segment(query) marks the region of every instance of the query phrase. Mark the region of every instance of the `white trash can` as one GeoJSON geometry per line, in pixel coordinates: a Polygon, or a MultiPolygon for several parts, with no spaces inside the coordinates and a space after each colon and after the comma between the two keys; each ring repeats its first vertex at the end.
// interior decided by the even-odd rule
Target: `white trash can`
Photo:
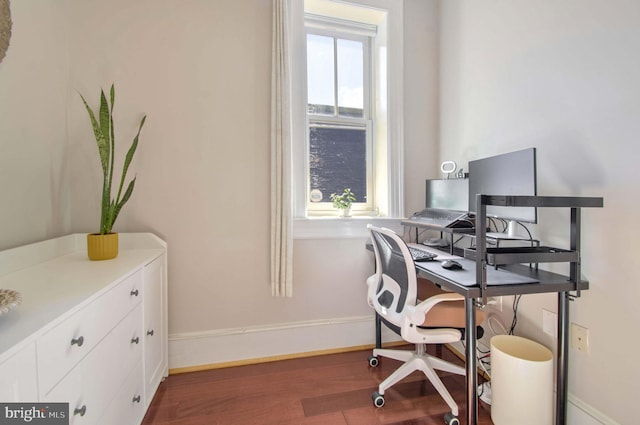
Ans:
{"type": "Polygon", "coordinates": [[[509,335],[499,335],[491,338],[491,419],[495,425],[551,425],[553,421],[553,356],[551,351],[539,343],[520,337],[509,335]]]}

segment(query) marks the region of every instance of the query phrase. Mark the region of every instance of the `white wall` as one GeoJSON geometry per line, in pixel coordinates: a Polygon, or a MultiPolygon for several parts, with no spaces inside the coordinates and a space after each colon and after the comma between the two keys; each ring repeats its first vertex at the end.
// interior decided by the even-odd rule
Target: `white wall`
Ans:
{"type": "MultiPolygon", "coordinates": [[[[269,284],[269,128],[271,0],[233,1],[82,1],[54,2],[26,0],[12,3],[14,25],[10,51],[0,67],[0,90],[4,101],[0,126],[2,152],[0,217],[3,224],[2,249],[69,233],[98,230],[101,175],[95,143],[79,92],[96,108],[100,86],[106,90],[113,81],[116,85],[116,134],[118,159],[123,157],[143,113],[149,115],[131,171],[137,175],[136,191],[115,225],[115,231],[152,231],[169,241],[170,332],[179,339],[225,332],[229,329],[280,326],[317,321],[352,320],[359,323],[371,313],[364,298],[364,280],[372,271],[371,257],[364,249],[365,239],[300,239],[295,241],[294,299],[271,298],[269,284]]],[[[406,2],[404,79],[412,96],[404,96],[406,108],[411,111],[405,120],[406,175],[418,175],[404,186],[409,211],[424,204],[423,180],[433,174],[434,150],[437,146],[435,61],[438,47],[435,3],[415,0],[406,2]]],[[[211,353],[209,362],[216,362],[216,352],[211,353]]],[[[238,352],[238,358],[252,355],[238,352]]]]}
{"type": "Polygon", "coordinates": [[[10,3],[13,25],[9,49],[0,66],[0,220],[0,250],[65,234],[70,230],[68,161],[66,141],[66,109],[68,66],[67,13],[66,2],[50,0],[21,0],[10,3]]]}
{"type": "MultiPolygon", "coordinates": [[[[639,153],[640,111],[640,3],[633,1],[568,0],[564,1],[446,1],[441,2],[441,157],[466,162],[471,159],[533,146],[538,148],[538,193],[545,195],[604,196],[605,208],[583,211],[582,275],[590,281],[591,289],[571,305],[571,321],[588,328],[590,333],[590,352],[585,354],[570,350],[569,391],[573,396],[619,423],[637,423],[634,401],[640,390],[640,369],[636,365],[640,343],[635,336],[639,327],[640,271],[636,266],[640,228],[633,222],[640,206],[637,162],[639,153]]],[[[523,296],[516,333],[552,346],[556,341],[541,332],[542,308],[557,312],[555,295],[523,296]]],[[[541,209],[536,233],[546,244],[566,246],[568,213],[541,209]]]]}
{"type": "Polygon", "coordinates": [[[404,100],[405,176],[404,182],[405,188],[405,215],[410,215],[423,209],[425,204],[425,179],[441,177],[439,170],[440,159],[439,150],[439,91],[438,57],[439,53],[439,27],[437,19],[439,15],[438,1],[404,0],[404,13],[405,21],[403,38],[405,59],[405,91],[404,100]]]}
{"type": "MultiPolygon", "coordinates": [[[[221,335],[233,334],[240,348],[265,328],[289,328],[316,321],[352,320],[356,325],[372,313],[365,300],[365,280],[373,271],[372,257],[364,250],[365,238],[325,239],[297,239],[294,244],[294,298],[272,298],[269,283],[269,179],[271,0],[187,0],[181,1],[73,0],[70,12],[71,68],[69,85],[82,93],[96,106],[100,87],[116,82],[116,124],[120,155],[124,155],[142,112],[149,115],[132,168],[138,174],[135,192],[116,223],[115,231],[152,231],[169,243],[169,328],[174,347],[171,368],[228,360],[214,347],[222,345],[221,335]]],[[[407,174],[418,174],[405,189],[412,210],[424,204],[424,179],[433,173],[429,147],[437,146],[435,57],[437,51],[435,2],[407,1],[405,31],[410,37],[404,77],[411,96],[404,95],[412,114],[406,121],[407,174]]],[[[99,218],[100,170],[89,123],[79,97],[75,94],[69,99],[72,190],[72,231],[95,232],[99,218]]],[[[236,360],[278,353],[254,344],[250,349],[237,349],[236,360]]],[[[286,334],[270,342],[282,350],[305,351],[304,347],[287,348],[294,342],[286,334]]],[[[351,344],[326,340],[325,347],[351,344]]],[[[366,341],[373,342],[373,333],[368,333],[366,341]]]]}
{"type": "MultiPolygon", "coordinates": [[[[119,140],[122,157],[135,132],[134,127],[144,111],[148,116],[132,169],[137,173],[136,189],[115,225],[116,231],[149,230],[166,239],[169,245],[169,266],[170,332],[192,332],[275,321],[282,300],[271,299],[268,283],[269,173],[270,1],[135,1],[75,1],[72,11],[72,66],[70,84],[97,103],[100,85],[106,88],[113,81],[116,85],[116,125],[122,134],[119,140]]],[[[92,178],[73,180],[73,227],[75,231],[92,231],[97,227],[101,176],[94,146],[88,146],[83,140],[91,136],[88,120],[79,99],[71,99],[70,144],[76,156],[73,160],[74,173],[92,178]]]]}

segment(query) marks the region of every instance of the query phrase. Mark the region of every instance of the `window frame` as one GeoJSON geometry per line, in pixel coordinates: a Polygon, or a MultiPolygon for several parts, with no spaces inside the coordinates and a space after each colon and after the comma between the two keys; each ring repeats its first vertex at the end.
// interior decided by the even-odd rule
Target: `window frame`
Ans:
{"type": "Polygon", "coordinates": [[[288,0],[290,7],[290,35],[287,41],[291,58],[290,81],[292,93],[291,104],[292,115],[291,126],[292,141],[290,162],[292,181],[293,234],[295,239],[309,239],[367,237],[366,223],[387,223],[404,217],[404,152],[403,95],[404,91],[403,2],[384,0],[288,0]],[[385,136],[387,145],[381,147],[376,144],[375,158],[376,200],[375,210],[370,217],[354,217],[347,219],[337,219],[338,215],[323,217],[309,217],[306,210],[306,173],[307,161],[306,142],[306,40],[304,28],[305,7],[308,12],[334,16],[343,16],[342,11],[352,12],[354,8],[364,11],[364,21],[378,26],[378,33],[373,46],[377,60],[374,66],[380,80],[373,83],[383,85],[386,92],[371,101],[377,110],[384,109],[386,118],[375,131],[376,137],[385,136]]]}
{"type": "MultiPolygon", "coordinates": [[[[375,204],[374,170],[373,115],[371,101],[374,97],[374,88],[372,83],[373,45],[372,37],[376,30],[374,26],[332,18],[327,18],[312,14],[305,14],[305,43],[309,34],[333,38],[334,56],[334,115],[310,113],[306,107],[306,150],[307,162],[309,157],[310,142],[309,137],[312,126],[335,128],[350,128],[363,129],[366,135],[365,144],[366,189],[366,202],[353,202],[352,207],[352,214],[371,215],[375,204]],[[363,114],[362,118],[340,116],[338,100],[338,74],[339,64],[337,60],[338,54],[337,50],[338,40],[348,40],[362,43],[363,49],[363,114]]],[[[307,165],[305,199],[307,216],[326,216],[335,215],[335,210],[329,198],[329,194],[324,194],[323,202],[311,202],[310,197],[311,167],[307,165]]]]}

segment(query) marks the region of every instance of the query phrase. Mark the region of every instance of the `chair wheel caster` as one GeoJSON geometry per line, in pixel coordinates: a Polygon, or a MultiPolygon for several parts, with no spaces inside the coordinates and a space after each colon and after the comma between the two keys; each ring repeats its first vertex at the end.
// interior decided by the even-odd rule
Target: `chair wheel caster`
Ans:
{"type": "Polygon", "coordinates": [[[460,425],[460,422],[457,416],[455,416],[451,413],[447,413],[444,417],[444,421],[446,425],[460,425]]]}
{"type": "Polygon", "coordinates": [[[372,367],[376,367],[379,365],[379,361],[377,357],[372,355],[368,358],[369,366],[372,367]]]}
{"type": "Polygon", "coordinates": [[[379,393],[377,391],[373,393],[372,396],[373,403],[375,407],[379,408],[383,406],[385,402],[384,396],[379,393]]]}

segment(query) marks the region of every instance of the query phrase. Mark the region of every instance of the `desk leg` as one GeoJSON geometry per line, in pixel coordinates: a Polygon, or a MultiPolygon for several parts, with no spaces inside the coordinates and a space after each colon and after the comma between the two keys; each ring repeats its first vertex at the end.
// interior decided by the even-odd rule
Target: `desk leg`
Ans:
{"type": "Polygon", "coordinates": [[[476,333],[475,300],[467,297],[465,301],[466,325],[466,349],[465,353],[466,373],[467,395],[466,399],[467,417],[467,425],[476,425],[478,413],[477,390],[477,368],[476,345],[477,347],[476,333]]]}
{"type": "Polygon", "coordinates": [[[558,328],[557,359],[556,416],[556,425],[564,425],[566,422],[566,405],[568,392],[567,381],[568,370],[569,326],[569,294],[566,292],[558,292],[558,328]]]}
{"type": "Polygon", "coordinates": [[[382,330],[381,325],[381,320],[380,316],[376,313],[375,318],[375,323],[376,343],[376,348],[382,348],[382,339],[381,334],[382,330]]]}

